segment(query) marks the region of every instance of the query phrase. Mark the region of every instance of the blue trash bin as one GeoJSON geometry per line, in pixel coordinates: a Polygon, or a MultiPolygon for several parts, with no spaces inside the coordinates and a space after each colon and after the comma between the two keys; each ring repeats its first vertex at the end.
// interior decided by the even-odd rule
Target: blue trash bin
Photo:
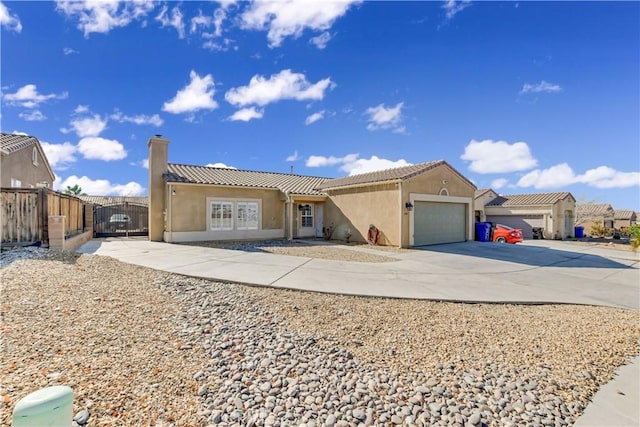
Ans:
{"type": "Polygon", "coordinates": [[[476,240],[483,242],[489,242],[490,240],[491,226],[493,225],[489,222],[475,222],[476,240]]]}
{"type": "Polygon", "coordinates": [[[584,236],[584,227],[582,226],[576,226],[574,227],[575,237],[578,238],[583,238],[584,236]]]}

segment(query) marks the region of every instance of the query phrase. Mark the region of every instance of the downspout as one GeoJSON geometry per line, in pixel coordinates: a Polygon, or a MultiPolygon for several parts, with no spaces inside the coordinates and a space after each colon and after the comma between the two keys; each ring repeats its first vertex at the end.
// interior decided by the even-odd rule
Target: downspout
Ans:
{"type": "Polygon", "coordinates": [[[398,183],[399,195],[399,207],[400,211],[399,220],[399,237],[398,248],[402,248],[402,244],[403,234],[402,236],[403,226],[402,228],[404,214],[403,205],[402,182],[403,181],[399,181],[398,183]]]}
{"type": "Polygon", "coordinates": [[[173,193],[172,188],[172,184],[168,184],[168,206],[166,206],[166,210],[168,219],[167,221],[168,235],[168,240],[169,242],[173,242],[172,231],[172,197],[173,193]]]}

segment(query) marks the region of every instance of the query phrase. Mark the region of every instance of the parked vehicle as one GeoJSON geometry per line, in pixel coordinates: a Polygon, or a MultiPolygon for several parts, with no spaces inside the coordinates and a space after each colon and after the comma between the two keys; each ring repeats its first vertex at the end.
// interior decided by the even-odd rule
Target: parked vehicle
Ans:
{"type": "Polygon", "coordinates": [[[128,228],[130,221],[129,215],[123,214],[112,214],[109,220],[109,228],[114,231],[122,229],[123,230],[128,228]]]}
{"type": "Polygon", "coordinates": [[[500,243],[510,243],[514,244],[523,241],[523,235],[521,229],[515,229],[511,227],[505,225],[499,224],[495,224],[493,231],[493,241],[500,243]]]}

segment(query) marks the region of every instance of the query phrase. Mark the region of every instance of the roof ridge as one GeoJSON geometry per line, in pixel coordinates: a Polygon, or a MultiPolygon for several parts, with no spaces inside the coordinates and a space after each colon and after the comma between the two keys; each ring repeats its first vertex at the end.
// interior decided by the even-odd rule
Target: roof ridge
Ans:
{"type": "Polygon", "coordinates": [[[330,179],[335,179],[333,178],[309,175],[294,174],[282,172],[264,171],[244,169],[234,168],[230,168],[216,167],[201,165],[196,165],[180,163],[168,162],[168,164],[179,166],[183,166],[190,167],[211,169],[220,170],[236,171],[240,172],[261,173],[277,175],[288,176],[294,176],[307,178],[330,179]]]}

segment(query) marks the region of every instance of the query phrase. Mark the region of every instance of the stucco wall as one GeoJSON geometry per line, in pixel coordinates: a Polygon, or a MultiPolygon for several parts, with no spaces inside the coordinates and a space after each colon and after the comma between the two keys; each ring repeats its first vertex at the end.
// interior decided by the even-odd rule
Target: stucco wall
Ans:
{"type": "Polygon", "coordinates": [[[551,237],[564,239],[567,238],[571,238],[575,236],[575,232],[574,228],[575,224],[575,202],[570,198],[558,201],[553,207],[553,212],[552,235],[551,237]]]}
{"type": "Polygon", "coordinates": [[[479,197],[474,200],[474,211],[480,211],[480,221],[482,222],[486,221],[485,205],[497,197],[496,193],[492,191],[488,191],[480,197],[479,197]]]}
{"type": "Polygon", "coordinates": [[[48,183],[48,188],[53,188],[52,178],[47,169],[46,164],[46,159],[42,157],[42,153],[38,150],[38,165],[34,165],[32,161],[32,156],[34,145],[32,145],[22,149],[1,157],[1,178],[0,186],[5,187],[11,187],[11,178],[21,180],[21,186],[27,188],[32,187],[36,187],[38,183],[45,181],[48,183]]]}
{"type": "Polygon", "coordinates": [[[170,184],[168,194],[168,203],[171,214],[167,224],[167,231],[174,232],[184,232],[207,231],[207,198],[219,198],[231,200],[253,200],[257,199],[261,200],[261,230],[268,230],[284,229],[284,202],[279,191],[273,190],[248,189],[199,185],[192,185],[170,184]]]}
{"type": "Polygon", "coordinates": [[[324,226],[333,228],[333,238],[342,240],[346,238],[346,233],[349,229],[351,233],[350,241],[366,242],[370,225],[374,225],[380,230],[379,245],[399,245],[400,226],[399,222],[400,208],[399,190],[397,184],[388,184],[384,185],[373,185],[340,190],[328,190],[329,196],[324,205],[324,226]]]}

